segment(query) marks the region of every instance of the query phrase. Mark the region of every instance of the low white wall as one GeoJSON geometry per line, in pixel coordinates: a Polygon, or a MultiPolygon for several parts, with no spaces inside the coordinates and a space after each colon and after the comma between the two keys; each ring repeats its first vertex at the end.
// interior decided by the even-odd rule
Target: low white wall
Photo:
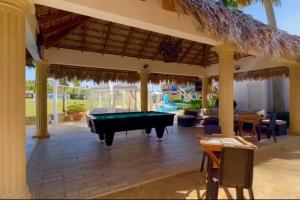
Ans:
{"type": "MultiPolygon", "coordinates": [[[[272,81],[270,80],[264,80],[260,81],[241,81],[239,82],[235,81],[234,84],[234,97],[238,105],[237,104],[237,108],[238,110],[249,111],[254,111],[261,110],[272,111],[273,106],[272,95],[272,81]]],[[[289,90],[289,81],[286,77],[284,80],[283,78],[283,89],[282,87],[284,98],[284,110],[288,112],[289,90]]]]}

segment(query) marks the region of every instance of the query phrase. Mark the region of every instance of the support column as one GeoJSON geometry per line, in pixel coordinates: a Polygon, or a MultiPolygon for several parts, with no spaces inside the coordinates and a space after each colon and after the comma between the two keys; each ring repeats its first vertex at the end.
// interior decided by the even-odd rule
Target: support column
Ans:
{"type": "Polygon", "coordinates": [[[33,8],[33,4],[26,0],[0,0],[0,85],[0,92],[1,96],[0,103],[0,185],[0,199],[17,198],[30,198],[30,194],[26,182],[26,167],[25,134],[25,16],[33,8]]]}
{"type": "Polygon", "coordinates": [[[40,139],[47,138],[49,137],[48,130],[48,125],[47,104],[47,73],[48,65],[49,65],[47,61],[34,61],[34,63],[36,70],[36,135],[33,137],[36,137],[40,139]]]}
{"type": "Polygon", "coordinates": [[[145,112],[148,111],[148,70],[145,68],[143,68],[140,72],[140,78],[141,88],[140,92],[141,106],[141,112],[145,112]]]}
{"type": "Polygon", "coordinates": [[[289,89],[290,87],[289,96],[289,108],[290,122],[289,133],[296,135],[300,135],[300,80],[300,64],[297,66],[290,66],[289,69],[289,89]]]}
{"type": "Polygon", "coordinates": [[[214,48],[214,50],[219,54],[219,82],[220,86],[219,95],[219,124],[221,127],[221,132],[226,136],[234,136],[234,119],[233,96],[233,85],[234,63],[234,56],[235,50],[232,46],[223,44],[214,48]]]}
{"type": "Polygon", "coordinates": [[[203,77],[201,78],[202,82],[202,107],[204,108],[208,108],[207,91],[208,93],[208,77],[203,77]]]}

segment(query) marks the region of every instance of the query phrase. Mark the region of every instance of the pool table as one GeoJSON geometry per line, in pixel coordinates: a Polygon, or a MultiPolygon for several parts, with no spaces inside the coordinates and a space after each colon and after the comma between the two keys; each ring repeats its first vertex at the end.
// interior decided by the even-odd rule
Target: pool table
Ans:
{"type": "Polygon", "coordinates": [[[87,115],[87,121],[88,125],[92,132],[98,134],[101,141],[105,140],[106,146],[111,146],[114,138],[115,132],[125,131],[132,130],[145,129],[147,134],[150,134],[152,128],[155,128],[157,137],[160,139],[163,137],[164,131],[167,126],[172,126],[174,119],[174,114],[169,113],[149,111],[150,112],[132,112],[116,113],[94,114],[87,115]]]}

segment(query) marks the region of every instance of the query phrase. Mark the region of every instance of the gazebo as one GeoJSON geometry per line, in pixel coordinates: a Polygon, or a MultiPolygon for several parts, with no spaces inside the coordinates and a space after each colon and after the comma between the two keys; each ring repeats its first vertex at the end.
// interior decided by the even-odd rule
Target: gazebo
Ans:
{"type": "MultiPolygon", "coordinates": [[[[193,82],[201,77],[203,86],[202,95],[206,96],[209,77],[218,76],[220,83],[219,115],[222,132],[227,136],[233,135],[233,80],[248,78],[258,79],[273,76],[290,76],[290,133],[300,135],[299,115],[300,111],[300,94],[297,90],[300,86],[300,65],[299,61],[300,37],[291,35],[283,31],[272,28],[238,11],[231,10],[215,4],[209,0],[142,0],[105,0],[99,1],[87,0],[83,1],[73,0],[0,0],[0,18],[1,22],[0,53],[0,91],[1,95],[0,108],[0,161],[0,198],[21,198],[30,196],[26,183],[25,134],[25,78],[24,71],[26,50],[28,58],[26,62],[35,66],[37,74],[37,127],[36,138],[49,138],[47,127],[47,76],[57,78],[64,77],[98,81],[126,81],[131,83],[141,81],[141,111],[146,111],[148,102],[147,82],[157,83],[166,80],[180,83],[193,82]],[[256,66],[249,68],[248,63],[255,59],[256,66]],[[241,67],[235,74],[234,69],[236,65],[241,67]]],[[[203,98],[203,105],[207,108],[207,99],[203,98]]]]}

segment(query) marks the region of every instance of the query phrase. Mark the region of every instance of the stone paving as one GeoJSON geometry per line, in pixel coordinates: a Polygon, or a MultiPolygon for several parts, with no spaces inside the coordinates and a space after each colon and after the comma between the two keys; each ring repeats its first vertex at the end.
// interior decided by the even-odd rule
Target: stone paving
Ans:
{"type": "Polygon", "coordinates": [[[201,162],[201,150],[198,145],[197,136],[201,129],[199,128],[183,128],[175,126],[169,129],[169,134],[165,133],[163,141],[158,141],[154,130],[149,138],[142,130],[136,131],[129,131],[127,137],[124,132],[117,133],[112,147],[106,147],[104,143],[99,142],[97,135],[91,133],[85,124],[73,124],[72,126],[66,125],[53,126],[49,128],[50,138],[41,140],[37,143],[28,163],[28,184],[32,193],[34,198],[90,198],[98,196],[105,193],[151,181],[160,178],[198,169],[201,162]]]}

